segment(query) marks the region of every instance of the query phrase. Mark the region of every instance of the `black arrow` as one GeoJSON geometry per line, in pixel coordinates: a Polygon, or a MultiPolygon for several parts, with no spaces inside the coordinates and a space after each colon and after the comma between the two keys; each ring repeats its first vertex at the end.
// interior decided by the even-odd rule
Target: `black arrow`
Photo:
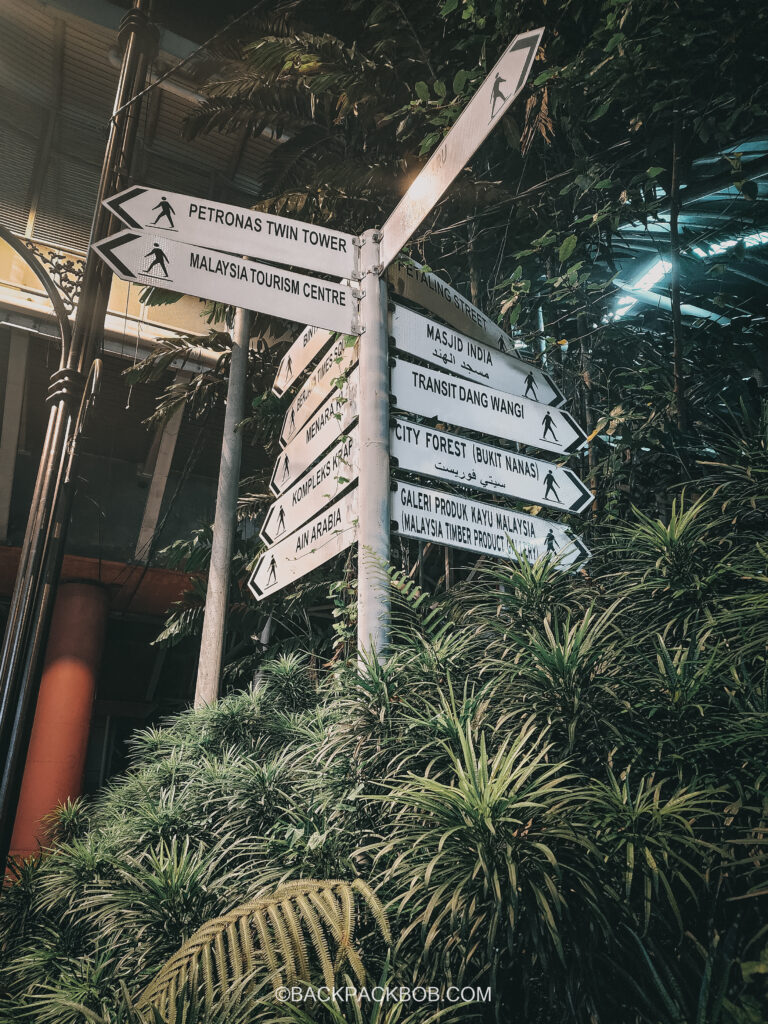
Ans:
{"type": "Polygon", "coordinates": [[[525,81],[538,48],[538,44],[542,34],[541,29],[519,36],[509,48],[509,53],[522,49],[529,49],[524,66],[514,90],[514,94],[517,95],[525,81]]]}
{"type": "Polygon", "coordinates": [[[125,280],[137,280],[136,274],[127,267],[115,254],[115,250],[143,236],[128,231],[123,231],[93,244],[93,248],[99,255],[114,271],[120,277],[125,280]]]}
{"type": "Polygon", "coordinates": [[[543,376],[554,392],[555,398],[547,404],[558,407],[565,403],[565,397],[559,388],[549,374],[543,372],[543,376]]]}
{"type": "Polygon", "coordinates": [[[566,422],[570,425],[577,435],[573,442],[564,451],[571,452],[580,448],[587,439],[586,435],[580,426],[570,414],[564,410],[560,410],[560,413],[566,422]]]}
{"type": "Polygon", "coordinates": [[[580,512],[590,504],[593,500],[593,496],[591,492],[582,481],[578,478],[574,472],[566,468],[562,471],[568,476],[580,492],[579,496],[570,506],[569,511],[580,512]]]}
{"type": "Polygon", "coordinates": [[[103,205],[120,220],[124,223],[133,228],[141,228],[144,226],[135,220],[123,207],[126,202],[145,194],[149,190],[140,186],[135,186],[113,196],[103,201],[103,205]]]}

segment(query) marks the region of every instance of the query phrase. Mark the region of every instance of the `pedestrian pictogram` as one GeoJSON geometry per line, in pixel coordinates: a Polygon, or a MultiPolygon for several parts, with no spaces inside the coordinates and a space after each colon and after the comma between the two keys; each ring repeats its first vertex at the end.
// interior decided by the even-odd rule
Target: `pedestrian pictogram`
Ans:
{"type": "Polygon", "coordinates": [[[543,417],[542,425],[543,433],[541,439],[542,441],[546,440],[550,435],[552,440],[556,444],[558,443],[558,439],[554,429],[554,421],[551,414],[548,410],[543,417]]]}
{"type": "Polygon", "coordinates": [[[173,216],[175,211],[165,196],[162,196],[160,202],[153,207],[153,211],[156,210],[160,211],[155,219],[152,223],[152,226],[157,226],[162,219],[167,220],[169,228],[174,228],[173,216]]]}
{"type": "Polygon", "coordinates": [[[544,478],[545,492],[545,500],[552,499],[559,504],[560,500],[556,486],[555,477],[553,471],[549,470],[544,478]]]}
{"type": "Polygon", "coordinates": [[[524,397],[529,398],[534,401],[538,401],[536,387],[536,383],[533,372],[529,372],[525,379],[525,386],[524,397]]]}
{"type": "Polygon", "coordinates": [[[501,90],[501,85],[507,83],[498,71],[494,78],[491,102],[491,111],[489,121],[493,120],[495,114],[497,102],[505,103],[508,98],[501,90]]]}
{"type": "Polygon", "coordinates": [[[159,267],[165,277],[168,278],[169,276],[167,267],[168,257],[158,243],[155,243],[149,253],[147,253],[145,258],[151,259],[150,264],[145,268],[144,273],[149,274],[155,266],[159,267]]]}

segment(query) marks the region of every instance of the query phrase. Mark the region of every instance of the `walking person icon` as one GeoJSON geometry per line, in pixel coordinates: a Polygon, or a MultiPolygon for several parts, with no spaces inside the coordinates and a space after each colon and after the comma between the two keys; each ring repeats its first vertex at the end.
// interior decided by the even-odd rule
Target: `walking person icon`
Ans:
{"type": "Polygon", "coordinates": [[[559,443],[556,435],[554,431],[554,421],[550,412],[548,410],[543,418],[542,425],[543,429],[542,440],[546,439],[549,433],[555,443],[559,443]]]}
{"type": "Polygon", "coordinates": [[[279,510],[277,520],[277,527],[276,536],[285,531],[285,513],[282,507],[279,510]]]}
{"type": "Polygon", "coordinates": [[[495,114],[496,104],[499,100],[505,103],[508,97],[504,95],[501,89],[501,84],[506,82],[506,80],[502,78],[499,72],[497,72],[494,80],[491,101],[491,112],[489,120],[492,120],[495,114]]]}
{"type": "Polygon", "coordinates": [[[148,275],[153,268],[158,265],[167,279],[169,276],[167,266],[168,256],[161,248],[158,243],[155,243],[151,251],[146,254],[145,258],[151,258],[151,262],[144,272],[148,275]]]}
{"type": "Polygon", "coordinates": [[[285,455],[284,460],[282,477],[282,481],[285,481],[289,474],[289,459],[287,455],[285,455]]]}
{"type": "Polygon", "coordinates": [[[276,568],[277,564],[274,555],[272,555],[270,561],[269,566],[269,570],[265,586],[269,586],[271,581],[276,583],[276,568]]]}
{"type": "Polygon", "coordinates": [[[289,435],[293,434],[295,430],[295,412],[292,408],[290,416],[289,431],[289,435]]]}
{"type": "Polygon", "coordinates": [[[548,554],[556,554],[555,540],[552,528],[550,528],[545,538],[546,552],[548,554]]]}
{"type": "Polygon", "coordinates": [[[544,500],[546,500],[553,496],[555,501],[560,502],[561,500],[557,492],[554,474],[550,469],[545,476],[544,480],[545,488],[546,488],[545,493],[544,500]]]}
{"type": "Polygon", "coordinates": [[[163,218],[167,219],[170,227],[174,228],[173,216],[175,211],[165,196],[162,196],[160,201],[157,205],[153,207],[153,210],[160,210],[152,225],[157,225],[159,221],[163,218]]]}
{"type": "Polygon", "coordinates": [[[289,355],[287,360],[286,367],[286,377],[290,379],[293,376],[292,359],[289,355]]]}
{"type": "Polygon", "coordinates": [[[524,398],[528,398],[530,393],[532,393],[532,400],[537,402],[537,397],[536,382],[532,371],[527,374],[524,382],[525,384],[524,398]]]}

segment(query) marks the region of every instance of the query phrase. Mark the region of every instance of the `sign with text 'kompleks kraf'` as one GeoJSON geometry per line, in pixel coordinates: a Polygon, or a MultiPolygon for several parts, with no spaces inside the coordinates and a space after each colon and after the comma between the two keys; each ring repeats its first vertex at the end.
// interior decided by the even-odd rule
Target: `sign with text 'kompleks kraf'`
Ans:
{"type": "Polygon", "coordinates": [[[504,496],[579,514],[590,506],[593,500],[593,494],[570,469],[533,458],[525,454],[482,443],[447,431],[435,430],[423,424],[418,424],[395,416],[390,431],[390,449],[393,462],[397,469],[504,496]]]}
{"type": "Polygon", "coordinates": [[[259,601],[294,582],[348,548],[357,538],[358,489],[356,488],[343,496],[329,508],[280,542],[267,549],[258,559],[248,583],[250,590],[259,601]]]}
{"type": "Polygon", "coordinates": [[[357,240],[354,236],[329,228],[246,208],[163,190],[136,185],[104,200],[104,206],[129,228],[224,252],[321,272],[342,278],[355,278],[357,270],[357,240]]]}
{"type": "Polygon", "coordinates": [[[547,555],[559,558],[558,566],[564,569],[590,556],[590,552],[579,538],[575,537],[559,524],[537,517],[419,485],[399,481],[392,497],[392,523],[403,536],[458,548],[495,557],[513,559],[519,554],[532,563],[547,555]]]}
{"type": "Polygon", "coordinates": [[[354,369],[340,388],[335,389],[322,405],[308,418],[277,458],[270,485],[271,491],[278,496],[283,493],[338,440],[345,434],[359,416],[359,371],[354,369]]]}
{"type": "Polygon", "coordinates": [[[502,117],[509,106],[522,89],[529,75],[544,29],[540,28],[515,37],[481,84],[452,127],[413,182],[381,229],[381,262],[385,269],[395,257],[502,117]]]}
{"type": "Polygon", "coordinates": [[[457,375],[511,394],[516,394],[543,404],[559,406],[565,402],[564,395],[546,373],[532,364],[462,334],[400,305],[390,304],[390,328],[391,340],[399,351],[417,357],[457,375]]]}
{"type": "Polygon", "coordinates": [[[338,497],[357,478],[359,469],[359,452],[356,427],[354,428],[275,501],[268,511],[260,534],[265,543],[274,543],[293,532],[338,497]]]}
{"type": "Polygon", "coordinates": [[[309,322],[330,330],[353,334],[360,333],[358,314],[359,297],[356,289],[340,281],[327,281],[254,261],[226,255],[201,246],[191,245],[155,234],[124,231],[94,243],[93,248],[118,277],[126,281],[161,288],[305,323],[309,322]]]}
{"type": "Polygon", "coordinates": [[[391,378],[392,404],[400,410],[487,435],[514,441],[537,448],[562,454],[576,450],[586,442],[586,436],[576,421],[564,410],[544,405],[485,386],[457,378],[444,372],[417,365],[396,357],[392,361],[391,378]]]}

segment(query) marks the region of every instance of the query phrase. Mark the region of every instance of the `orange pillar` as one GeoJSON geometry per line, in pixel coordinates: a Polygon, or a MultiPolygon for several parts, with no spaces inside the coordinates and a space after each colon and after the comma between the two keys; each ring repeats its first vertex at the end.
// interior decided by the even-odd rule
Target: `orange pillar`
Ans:
{"type": "Polygon", "coordinates": [[[81,793],[86,753],[95,687],[105,634],[108,598],[106,588],[91,582],[64,582],[58,588],[42,677],[11,843],[11,854],[20,857],[35,854],[46,841],[43,819],[60,803],[81,793]]]}

